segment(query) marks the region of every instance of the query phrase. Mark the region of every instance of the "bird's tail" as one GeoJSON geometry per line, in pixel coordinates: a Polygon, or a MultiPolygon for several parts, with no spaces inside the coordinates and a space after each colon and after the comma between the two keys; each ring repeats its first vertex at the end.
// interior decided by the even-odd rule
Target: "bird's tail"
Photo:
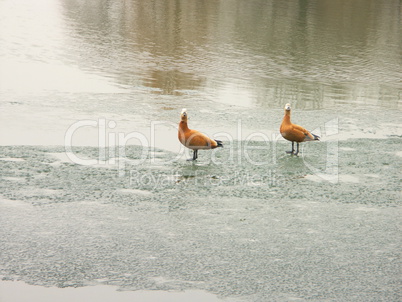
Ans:
{"type": "Polygon", "coordinates": [[[215,140],[217,144],[217,147],[222,147],[223,149],[223,146],[222,141],[218,140],[215,140]]]}
{"type": "Polygon", "coordinates": [[[312,133],[310,134],[313,136],[314,140],[319,140],[320,138],[321,137],[312,133]]]}

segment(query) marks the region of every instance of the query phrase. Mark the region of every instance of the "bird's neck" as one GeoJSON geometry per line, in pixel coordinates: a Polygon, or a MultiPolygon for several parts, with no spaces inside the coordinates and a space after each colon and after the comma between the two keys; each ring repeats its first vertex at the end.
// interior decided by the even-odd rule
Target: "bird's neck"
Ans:
{"type": "Polygon", "coordinates": [[[187,123],[187,121],[180,121],[179,126],[179,127],[182,131],[186,131],[189,130],[187,123]]]}
{"type": "Polygon", "coordinates": [[[284,123],[291,123],[290,116],[291,116],[290,111],[285,111],[285,114],[283,120],[284,123]]]}

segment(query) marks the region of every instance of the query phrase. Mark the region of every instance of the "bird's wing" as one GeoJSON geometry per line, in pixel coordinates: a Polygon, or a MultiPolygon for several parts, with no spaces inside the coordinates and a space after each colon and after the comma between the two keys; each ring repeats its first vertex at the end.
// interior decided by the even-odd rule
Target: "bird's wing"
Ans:
{"type": "Polygon", "coordinates": [[[187,145],[193,147],[207,148],[208,149],[212,147],[216,147],[217,143],[204,134],[200,132],[195,130],[191,130],[186,138],[187,145]]]}
{"type": "Polygon", "coordinates": [[[310,140],[314,140],[314,137],[309,131],[302,127],[298,125],[294,124],[293,125],[293,130],[301,133],[305,136],[305,140],[307,141],[310,140]]]}

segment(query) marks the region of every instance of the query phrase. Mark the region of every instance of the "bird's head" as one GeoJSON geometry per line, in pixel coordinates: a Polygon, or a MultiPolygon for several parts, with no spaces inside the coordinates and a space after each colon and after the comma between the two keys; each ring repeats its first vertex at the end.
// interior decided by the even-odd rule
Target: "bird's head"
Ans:
{"type": "Polygon", "coordinates": [[[183,108],[181,112],[181,121],[187,122],[188,119],[187,114],[187,109],[183,108]]]}
{"type": "Polygon", "coordinates": [[[290,111],[291,109],[291,105],[288,103],[287,103],[284,108],[286,112],[287,111],[290,111]]]}

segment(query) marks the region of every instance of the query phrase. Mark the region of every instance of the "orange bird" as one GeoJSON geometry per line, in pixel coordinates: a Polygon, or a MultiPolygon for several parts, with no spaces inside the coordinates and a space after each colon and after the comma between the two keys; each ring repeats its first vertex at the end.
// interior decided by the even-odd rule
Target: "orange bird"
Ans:
{"type": "Polygon", "coordinates": [[[319,136],[311,133],[307,130],[300,126],[292,123],[290,119],[291,111],[290,104],[286,104],[284,110],[285,108],[285,114],[282,123],[280,127],[280,132],[283,138],[292,142],[292,150],[286,152],[292,154],[298,155],[299,151],[299,143],[309,141],[315,140],[319,140],[319,136]],[[294,151],[294,142],[297,142],[297,149],[296,154],[294,151]]]}
{"type": "Polygon", "coordinates": [[[186,109],[182,109],[181,116],[181,120],[179,124],[178,137],[179,140],[184,146],[193,150],[193,158],[188,160],[196,160],[198,157],[198,149],[213,149],[219,147],[223,147],[222,142],[218,140],[211,139],[207,136],[200,132],[196,130],[189,129],[187,123],[188,118],[186,109]]]}

